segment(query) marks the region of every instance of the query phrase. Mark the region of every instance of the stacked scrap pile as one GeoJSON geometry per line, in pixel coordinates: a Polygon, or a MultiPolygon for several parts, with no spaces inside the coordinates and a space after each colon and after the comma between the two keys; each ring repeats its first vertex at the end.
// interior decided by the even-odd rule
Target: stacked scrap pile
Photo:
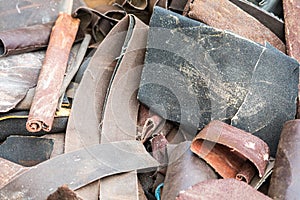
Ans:
{"type": "Polygon", "coordinates": [[[163,199],[296,199],[300,194],[299,168],[300,158],[298,152],[300,148],[300,104],[298,100],[300,27],[296,17],[300,15],[300,1],[216,0],[88,0],[84,1],[52,0],[12,1],[0,1],[0,143],[0,199],[54,199],[79,200],[115,199],[143,200],[163,199]]]}

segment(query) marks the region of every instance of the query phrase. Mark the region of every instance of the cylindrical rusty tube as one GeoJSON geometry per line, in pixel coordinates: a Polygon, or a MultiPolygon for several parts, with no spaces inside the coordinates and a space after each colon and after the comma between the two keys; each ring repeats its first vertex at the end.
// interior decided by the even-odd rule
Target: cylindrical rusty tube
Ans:
{"type": "Polygon", "coordinates": [[[275,199],[298,199],[300,195],[300,178],[299,180],[300,174],[300,153],[299,155],[300,147],[300,120],[298,119],[296,120],[292,120],[285,123],[282,131],[281,136],[278,147],[275,162],[275,164],[272,176],[269,191],[269,196],[275,199]]]}
{"type": "Polygon", "coordinates": [[[23,28],[12,30],[4,31],[0,32],[0,57],[10,55],[28,52],[42,48],[46,47],[48,44],[52,26],[53,26],[53,23],[48,23],[46,24],[40,24],[23,28]]]}
{"type": "Polygon", "coordinates": [[[60,90],[63,80],[69,56],[70,51],[75,39],[79,25],[79,19],[72,18],[70,15],[64,13],[60,13],[52,30],[48,47],[46,52],[46,56],[40,73],[35,95],[33,100],[28,119],[26,126],[27,130],[31,132],[37,132],[42,129],[45,131],[50,131],[52,126],[55,113],[58,101],[60,94],[60,90]]]}

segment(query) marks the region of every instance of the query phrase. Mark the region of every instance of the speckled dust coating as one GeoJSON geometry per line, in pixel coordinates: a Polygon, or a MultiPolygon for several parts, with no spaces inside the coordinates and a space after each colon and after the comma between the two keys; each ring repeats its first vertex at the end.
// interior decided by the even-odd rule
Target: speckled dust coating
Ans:
{"type": "Polygon", "coordinates": [[[35,95],[33,100],[28,119],[26,126],[27,130],[31,132],[36,132],[42,129],[45,131],[50,131],[52,127],[54,117],[60,93],[60,90],[63,80],[66,69],[70,51],[75,39],[80,21],[71,17],[71,16],[67,14],[61,13],[56,21],[55,26],[53,27],[45,59],[40,73],[35,95]]]}
{"type": "Polygon", "coordinates": [[[266,41],[268,42],[281,51],[285,53],[285,46],[283,42],[270,30],[262,24],[256,19],[245,12],[234,4],[227,0],[195,0],[190,6],[190,11],[188,14],[190,18],[196,19],[205,23],[213,27],[230,31],[243,37],[247,38],[263,45],[264,45],[266,41]]]}
{"type": "Polygon", "coordinates": [[[284,17],[285,25],[285,32],[287,51],[288,55],[289,55],[294,58],[299,62],[300,62],[300,47],[299,49],[300,43],[300,32],[299,18],[300,16],[300,0],[283,0],[284,17]]]}

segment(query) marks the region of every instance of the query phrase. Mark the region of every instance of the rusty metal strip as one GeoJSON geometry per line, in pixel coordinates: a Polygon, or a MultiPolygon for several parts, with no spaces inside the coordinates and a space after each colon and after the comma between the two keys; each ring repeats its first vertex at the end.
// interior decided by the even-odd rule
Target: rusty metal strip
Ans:
{"type": "MultiPolygon", "coordinates": [[[[287,51],[288,55],[294,58],[299,62],[300,62],[300,47],[299,49],[300,43],[300,38],[299,34],[300,32],[299,19],[298,21],[300,14],[300,1],[287,0],[283,0],[283,9],[285,25],[285,35],[287,51]]],[[[300,116],[300,103],[299,99],[300,93],[300,87],[297,88],[299,88],[298,101],[297,116],[296,116],[299,120],[300,116]]]]}
{"type": "Polygon", "coordinates": [[[45,199],[60,186],[67,184],[70,189],[74,190],[79,188],[98,179],[111,175],[134,170],[144,170],[155,167],[159,165],[151,156],[140,142],[134,141],[123,141],[106,144],[101,144],[88,147],[58,156],[42,163],[32,168],[14,179],[2,188],[0,190],[0,199],[4,200],[25,199],[45,199]]]}
{"type": "MultiPolygon", "coordinates": [[[[131,140],[136,140],[137,130],[136,126],[137,122],[139,104],[137,100],[137,90],[139,86],[140,79],[145,52],[148,27],[138,19],[132,15],[130,15],[119,22],[127,24],[128,28],[120,56],[119,57],[110,82],[104,104],[101,133],[101,143],[107,143],[116,141],[131,140]]],[[[114,199],[118,198],[129,199],[138,199],[138,182],[136,172],[129,173],[108,177],[100,180],[100,197],[104,199],[114,199]]]]}
{"type": "Polygon", "coordinates": [[[244,131],[219,121],[211,121],[204,129],[200,131],[193,141],[191,148],[192,151],[205,160],[224,178],[236,178],[239,180],[244,180],[249,183],[255,174],[255,166],[260,177],[264,175],[266,166],[269,158],[269,149],[267,145],[264,141],[253,135],[244,131]]]}
{"type": "Polygon", "coordinates": [[[289,55],[294,58],[300,62],[300,47],[299,49],[300,43],[300,35],[299,37],[300,29],[299,23],[300,11],[300,1],[287,0],[283,0],[284,17],[285,25],[285,35],[286,39],[287,51],[288,55],[289,55]]]}
{"type": "Polygon", "coordinates": [[[179,195],[176,199],[179,200],[187,200],[210,199],[225,199],[238,200],[242,199],[253,200],[272,200],[269,197],[257,191],[250,186],[245,183],[238,181],[234,179],[220,179],[218,180],[210,180],[198,183],[187,190],[181,191],[179,195]]]}
{"type": "Polygon", "coordinates": [[[300,178],[299,180],[300,172],[300,157],[299,153],[300,147],[300,119],[288,121],[284,124],[280,139],[276,156],[275,163],[270,185],[269,192],[269,196],[275,199],[298,199],[300,194],[299,187],[300,189],[300,178]]]}
{"type": "Polygon", "coordinates": [[[266,41],[273,45],[275,47],[285,53],[285,46],[283,42],[270,30],[262,24],[256,19],[228,0],[209,0],[211,1],[203,0],[194,0],[190,5],[190,10],[188,16],[192,18],[203,22],[207,24],[216,28],[232,31],[234,33],[264,45],[266,41]]]}
{"type": "Polygon", "coordinates": [[[46,54],[45,60],[40,73],[36,91],[32,104],[30,111],[28,120],[26,124],[27,130],[31,132],[36,132],[42,130],[46,131],[50,131],[52,127],[54,116],[56,109],[59,97],[60,90],[67,64],[69,56],[70,51],[76,35],[79,24],[79,20],[72,18],[69,14],[61,13],[58,18],[52,30],[51,34],[48,48],[46,54]]]}

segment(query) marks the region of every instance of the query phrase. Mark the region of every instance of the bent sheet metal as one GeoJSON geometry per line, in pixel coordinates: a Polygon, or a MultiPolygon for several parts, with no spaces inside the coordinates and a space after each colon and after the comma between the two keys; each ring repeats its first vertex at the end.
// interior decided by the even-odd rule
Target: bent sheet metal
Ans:
{"type": "Polygon", "coordinates": [[[124,172],[128,172],[134,170],[140,170],[147,169],[159,166],[159,163],[156,162],[145,149],[141,142],[133,141],[125,141],[91,146],[55,157],[32,168],[10,182],[0,190],[0,199],[6,200],[23,199],[45,199],[60,186],[67,184],[70,189],[74,190],[79,188],[98,179],[111,175],[124,172]]]}
{"type": "Polygon", "coordinates": [[[299,63],[268,44],[264,46],[234,34],[207,26],[199,22],[160,8],[156,7],[151,19],[147,48],[138,96],[139,100],[155,112],[166,119],[176,122],[193,136],[212,120],[221,120],[257,136],[264,140],[270,148],[271,156],[275,155],[283,122],[294,118],[296,111],[295,107],[298,94],[299,63]]]}

